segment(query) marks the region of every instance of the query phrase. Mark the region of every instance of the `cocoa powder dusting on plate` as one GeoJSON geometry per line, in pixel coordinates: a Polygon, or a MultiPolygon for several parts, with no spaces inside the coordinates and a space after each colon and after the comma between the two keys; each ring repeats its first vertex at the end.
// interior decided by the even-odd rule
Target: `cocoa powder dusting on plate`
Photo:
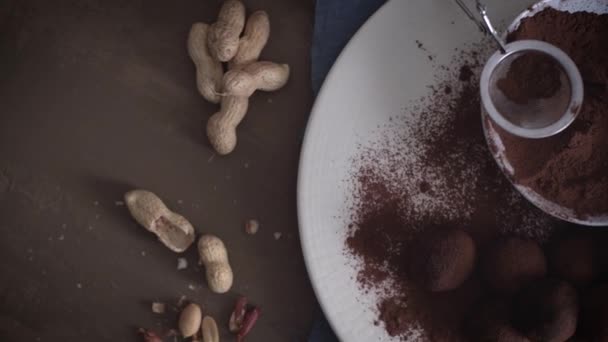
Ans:
{"type": "Polygon", "coordinates": [[[435,229],[463,229],[470,233],[478,246],[500,235],[523,236],[543,243],[559,223],[534,207],[521,197],[499,170],[488,149],[482,132],[478,82],[480,53],[475,48],[458,58],[450,67],[443,66],[437,67],[443,81],[430,88],[425,100],[413,103],[401,115],[397,115],[378,130],[376,139],[359,147],[359,153],[353,160],[352,177],[349,184],[352,192],[351,222],[346,239],[346,251],[359,261],[357,280],[363,292],[375,296],[377,317],[389,335],[398,337],[402,340],[461,340],[460,325],[474,303],[486,293],[476,272],[460,287],[451,291],[429,293],[414,286],[408,271],[409,262],[418,256],[413,253],[412,243],[422,234],[432,234],[435,229]]]}
{"type": "Polygon", "coordinates": [[[560,134],[544,139],[526,139],[513,136],[494,125],[505,147],[506,156],[515,171],[511,176],[515,182],[527,186],[547,199],[564,207],[573,209],[579,219],[608,213],[608,91],[606,85],[608,81],[608,14],[600,15],[586,12],[568,13],[550,9],[546,9],[532,17],[524,19],[518,29],[507,36],[509,41],[525,39],[536,39],[545,41],[559,47],[571,57],[579,69],[585,84],[585,97],[579,115],[570,127],[560,134]]]}

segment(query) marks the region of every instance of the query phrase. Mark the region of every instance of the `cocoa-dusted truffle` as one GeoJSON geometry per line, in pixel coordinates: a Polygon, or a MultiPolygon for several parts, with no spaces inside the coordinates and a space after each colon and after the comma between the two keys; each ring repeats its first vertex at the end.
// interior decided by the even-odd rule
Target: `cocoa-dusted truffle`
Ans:
{"type": "Polygon", "coordinates": [[[450,290],[458,287],[465,281],[473,270],[476,251],[475,245],[469,234],[462,230],[457,229],[436,230],[424,234],[417,242],[414,247],[413,252],[410,256],[410,272],[415,281],[428,290],[436,292],[450,290]]]}
{"type": "Polygon", "coordinates": [[[510,307],[507,301],[500,299],[489,299],[478,304],[468,316],[466,319],[464,328],[465,332],[473,341],[488,342],[529,342],[530,340],[514,328],[510,322],[510,307]]]}
{"type": "Polygon", "coordinates": [[[520,289],[532,280],[543,277],[546,273],[547,268],[544,253],[538,244],[532,240],[513,237],[501,238],[489,246],[484,254],[482,265],[483,275],[489,285],[497,291],[507,293],[513,293],[520,289]]]}
{"type": "Polygon", "coordinates": [[[556,279],[547,278],[533,282],[522,289],[515,297],[512,315],[512,322],[515,327],[533,341],[554,342],[563,342],[573,336],[576,330],[578,317],[578,300],[576,291],[570,284],[556,279]]]}
{"type": "Polygon", "coordinates": [[[577,285],[584,285],[592,281],[596,275],[598,266],[596,263],[594,255],[594,241],[588,236],[567,235],[562,237],[554,243],[550,250],[549,257],[549,261],[551,269],[558,277],[571,282],[577,285]]]}

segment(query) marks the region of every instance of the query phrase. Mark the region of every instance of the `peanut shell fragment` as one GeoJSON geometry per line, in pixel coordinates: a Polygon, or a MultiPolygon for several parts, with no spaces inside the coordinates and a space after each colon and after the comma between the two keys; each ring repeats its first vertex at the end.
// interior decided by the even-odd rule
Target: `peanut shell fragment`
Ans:
{"type": "Polygon", "coordinates": [[[219,333],[217,325],[214,319],[209,316],[205,316],[202,321],[201,329],[202,333],[203,342],[218,342],[220,341],[219,337],[219,333]]]}
{"type": "Polygon", "coordinates": [[[192,303],[184,308],[181,313],[178,324],[179,330],[183,337],[189,337],[193,336],[198,333],[199,329],[201,325],[202,313],[200,306],[196,304],[192,303]]]}
{"type": "Polygon", "coordinates": [[[130,191],[125,194],[125,202],[129,211],[133,217],[138,223],[149,231],[155,234],[163,244],[173,251],[179,253],[184,251],[194,242],[195,234],[193,226],[182,216],[168,209],[159,197],[153,193],[149,191],[139,189],[130,191]]]}

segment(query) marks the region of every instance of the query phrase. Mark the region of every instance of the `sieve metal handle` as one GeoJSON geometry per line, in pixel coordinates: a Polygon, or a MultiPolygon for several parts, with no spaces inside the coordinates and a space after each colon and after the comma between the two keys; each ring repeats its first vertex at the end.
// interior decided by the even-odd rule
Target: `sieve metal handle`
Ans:
{"type": "Polygon", "coordinates": [[[469,7],[465,4],[463,0],[455,0],[458,5],[463,11],[471,21],[472,21],[479,27],[481,32],[485,34],[490,34],[498,45],[498,47],[502,54],[506,54],[506,49],[505,44],[501,38],[496,30],[495,30],[487,13],[486,7],[478,0],[476,2],[476,7],[478,11],[481,16],[482,20],[478,20],[473,13],[469,7]]]}
{"type": "Polygon", "coordinates": [[[487,30],[485,24],[476,19],[475,15],[473,13],[463,1],[464,0],[455,0],[455,1],[470,20],[474,22],[479,28],[482,33],[487,33],[487,30]]]}
{"type": "Polygon", "coordinates": [[[487,14],[486,6],[479,1],[477,1],[477,8],[479,12],[482,17],[484,25],[497,44],[502,54],[506,54],[506,49],[505,44],[500,37],[498,33],[494,28],[487,14]]]}

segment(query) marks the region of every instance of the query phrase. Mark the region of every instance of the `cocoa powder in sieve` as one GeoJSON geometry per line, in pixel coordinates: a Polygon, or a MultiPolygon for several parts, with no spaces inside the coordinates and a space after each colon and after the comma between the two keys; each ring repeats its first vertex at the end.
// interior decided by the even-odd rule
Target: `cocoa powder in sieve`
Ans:
{"type": "Polygon", "coordinates": [[[601,15],[584,12],[570,13],[558,11],[554,9],[545,9],[532,17],[524,19],[518,29],[507,36],[509,41],[528,39],[535,39],[545,41],[559,47],[571,57],[578,67],[585,82],[585,97],[579,115],[570,127],[560,134],[548,138],[535,140],[516,137],[496,127],[504,144],[507,158],[515,170],[512,177],[515,182],[529,187],[544,197],[562,206],[573,209],[578,218],[583,219],[589,216],[599,215],[608,213],[608,91],[606,85],[608,81],[608,14],[601,15]]]}
{"type": "Polygon", "coordinates": [[[552,58],[544,54],[533,52],[528,52],[514,58],[505,76],[497,81],[496,86],[502,91],[506,98],[518,104],[526,104],[532,100],[536,100],[550,98],[556,94],[561,86],[560,76],[561,72],[559,64],[552,58]]]}

